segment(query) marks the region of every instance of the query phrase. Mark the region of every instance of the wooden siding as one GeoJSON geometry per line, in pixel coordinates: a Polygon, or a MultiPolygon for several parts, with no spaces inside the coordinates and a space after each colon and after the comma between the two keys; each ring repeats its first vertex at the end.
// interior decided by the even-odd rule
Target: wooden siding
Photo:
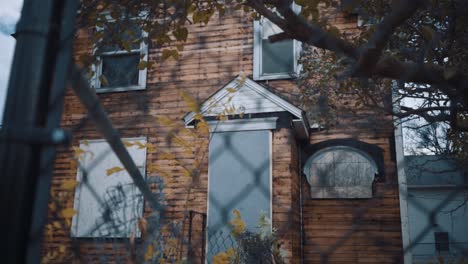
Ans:
{"type": "MultiPolygon", "coordinates": [[[[363,200],[313,200],[309,198],[309,187],[305,178],[300,186],[301,169],[299,165],[301,144],[297,142],[291,129],[282,128],[273,132],[273,224],[278,230],[289,263],[301,263],[300,217],[301,203],[298,195],[302,189],[303,232],[304,242],[303,247],[304,263],[318,263],[329,252],[329,263],[399,263],[402,253],[398,193],[394,162],[391,155],[393,132],[390,119],[373,116],[372,111],[358,116],[343,117],[341,125],[332,130],[311,133],[310,143],[339,138],[354,138],[381,147],[384,151],[386,180],[378,185],[378,194],[375,198],[363,200]]],[[[253,23],[247,19],[248,15],[239,10],[220,18],[215,17],[206,26],[190,25],[188,40],[178,62],[171,59],[148,70],[147,90],[139,91],[98,94],[112,121],[123,137],[134,137],[145,136],[156,148],[156,153],[148,153],[146,164],[153,164],[171,176],[164,178],[164,192],[168,210],[166,216],[174,220],[182,220],[187,209],[206,213],[207,187],[207,161],[202,162],[200,178],[189,194],[187,188],[191,182],[174,161],[159,154],[167,151],[187,163],[193,162],[194,156],[186,153],[183,149],[171,146],[166,141],[168,128],[155,121],[158,115],[179,121],[189,110],[181,95],[182,91],[188,92],[200,101],[204,100],[240,73],[252,75],[253,23]]],[[[44,254],[55,250],[61,245],[65,245],[67,251],[81,253],[86,263],[93,259],[98,260],[100,255],[107,254],[109,263],[128,256],[129,249],[127,241],[97,242],[86,240],[71,240],[68,228],[44,237],[44,254]]],[[[62,126],[75,130],[72,146],[78,146],[81,139],[101,139],[90,120],[86,121],[86,112],[74,95],[69,91],[66,96],[62,126]]],[[[56,194],[63,192],[60,187],[63,182],[76,177],[77,164],[72,159],[73,153],[72,149],[63,149],[57,156],[52,186],[56,194]]],[[[297,90],[293,82],[286,80],[264,82],[274,91],[283,97],[294,101],[297,90]]],[[[356,31],[356,20],[347,18],[339,13],[333,19],[335,26],[353,35],[356,31]]],[[[77,54],[90,51],[90,44],[86,37],[86,32],[82,31],[76,43],[77,54]]],[[[160,51],[150,47],[148,60],[155,61],[160,51]]],[[[63,198],[59,204],[63,207],[73,207],[73,199],[63,198]]],[[[59,219],[50,214],[49,225],[59,219]]],[[[155,177],[156,173],[148,173],[147,178],[155,177]]],[[[59,259],[54,262],[71,262],[59,259]]]]}

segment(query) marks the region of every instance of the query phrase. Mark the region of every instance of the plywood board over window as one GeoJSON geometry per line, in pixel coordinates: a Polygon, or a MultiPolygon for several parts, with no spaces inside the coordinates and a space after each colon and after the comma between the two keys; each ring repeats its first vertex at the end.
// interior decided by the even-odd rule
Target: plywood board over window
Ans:
{"type": "MultiPolygon", "coordinates": [[[[80,157],[80,166],[77,172],[77,179],[80,183],[77,187],[75,194],[74,207],[77,213],[72,220],[72,226],[71,233],[72,237],[95,237],[118,238],[129,237],[132,233],[139,237],[139,232],[137,228],[137,222],[143,213],[143,197],[131,178],[105,140],[81,141],[80,146],[82,154],[80,157]],[[107,217],[111,219],[104,220],[107,217]]],[[[123,140],[127,142],[127,150],[143,175],[145,175],[146,155],[146,138],[128,138],[123,140]]]]}
{"type": "Polygon", "coordinates": [[[359,150],[351,147],[343,146],[336,146],[323,149],[312,155],[307,161],[304,168],[304,172],[307,176],[308,181],[311,189],[310,193],[312,198],[372,198],[372,185],[378,170],[377,166],[371,157],[359,150]]]}

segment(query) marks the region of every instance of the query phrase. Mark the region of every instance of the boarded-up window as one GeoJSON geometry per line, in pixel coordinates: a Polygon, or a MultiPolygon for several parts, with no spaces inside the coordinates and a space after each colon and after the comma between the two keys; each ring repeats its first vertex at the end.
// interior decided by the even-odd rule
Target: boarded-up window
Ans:
{"type": "Polygon", "coordinates": [[[348,147],[332,147],[321,150],[310,157],[306,163],[304,170],[311,188],[311,198],[368,198],[372,197],[372,184],[378,170],[373,160],[364,153],[356,149],[348,147]]]}
{"type": "MultiPolygon", "coordinates": [[[[140,236],[137,227],[137,222],[143,213],[143,199],[142,195],[108,144],[105,140],[91,140],[79,144],[83,154],[80,157],[81,168],[78,169],[77,178],[80,183],[77,187],[75,194],[74,208],[77,212],[72,221],[72,228],[71,233],[73,237],[103,237],[114,238],[129,237],[133,231],[136,236],[140,236]]],[[[126,148],[144,176],[145,174],[146,152],[145,144],[147,139],[139,138],[123,139],[131,144],[126,148]]]]}
{"type": "Polygon", "coordinates": [[[258,232],[258,222],[262,214],[269,218],[271,214],[271,170],[270,145],[271,135],[269,130],[259,130],[257,131],[222,132],[212,134],[209,149],[209,193],[207,231],[208,240],[207,247],[207,258],[210,264],[213,256],[234,246],[235,238],[231,236],[231,230],[229,226],[229,221],[234,218],[233,210],[238,210],[246,224],[248,231],[258,232]]]}

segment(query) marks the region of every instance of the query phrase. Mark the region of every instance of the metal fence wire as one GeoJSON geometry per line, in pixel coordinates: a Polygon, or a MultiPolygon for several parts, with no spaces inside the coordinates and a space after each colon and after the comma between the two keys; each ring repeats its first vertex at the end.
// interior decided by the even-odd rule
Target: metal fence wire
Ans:
{"type": "MultiPolygon", "coordinates": [[[[276,209],[283,210],[287,218],[278,224],[273,222],[274,236],[264,236],[255,230],[249,230],[236,234],[231,229],[207,228],[210,216],[203,211],[189,207],[188,203],[180,204],[182,195],[188,201],[206,202],[206,188],[199,187],[200,175],[206,173],[207,147],[201,150],[197,149],[180,159],[167,158],[172,153],[148,153],[152,161],[164,154],[169,177],[164,176],[162,170],[152,168],[153,164],[146,164],[146,184],[152,192],[153,198],[162,207],[155,211],[135,188],[135,184],[119,184],[108,187],[102,195],[100,186],[92,185],[90,179],[96,166],[102,165],[114,152],[110,148],[93,158],[93,164],[85,164],[76,154],[82,150],[77,148],[78,140],[86,140],[99,137],[92,122],[93,114],[85,114],[83,109],[75,106],[77,100],[68,92],[65,98],[66,115],[61,122],[74,138],[70,146],[60,146],[57,160],[49,159],[47,166],[55,166],[47,223],[42,241],[43,245],[42,263],[248,263],[283,263],[288,256],[281,249],[281,241],[286,238],[303,248],[304,244],[312,246],[321,263],[333,263],[333,256],[359,232],[371,242],[366,247],[375,247],[384,252],[390,247],[398,246],[402,242],[369,231],[364,228],[370,221],[364,217],[379,206],[383,194],[375,194],[373,198],[356,202],[352,209],[351,223],[340,236],[325,245],[311,237],[307,237],[291,208],[283,208],[279,205],[276,209]],[[79,237],[71,235],[72,217],[77,217],[74,208],[75,195],[74,191],[77,184],[92,196],[89,206],[99,207],[100,216],[88,233],[79,237]],[[189,173],[188,181],[179,174],[185,173],[183,162],[198,159],[205,160],[189,173]],[[166,182],[171,180],[171,173],[179,175],[172,184],[186,187],[170,191],[166,182]],[[76,174],[76,170],[82,171],[82,181],[66,185],[76,174]],[[134,210],[141,205],[144,209],[142,215],[134,210]],[[180,192],[171,194],[171,198],[166,197],[169,191],[180,192]],[[290,232],[297,232],[299,236],[292,236],[290,232]]],[[[187,138],[195,132],[185,132],[179,127],[171,129],[162,126],[144,127],[143,122],[154,122],[152,118],[157,114],[164,115],[166,110],[157,110],[162,101],[152,102],[146,93],[131,92],[126,95],[100,95],[99,99],[108,109],[108,115],[114,120],[114,138],[138,136],[160,130],[165,132],[165,136],[160,136],[152,142],[165,150],[182,148],[174,145],[174,139],[187,138]],[[133,109],[121,111],[121,105],[130,105],[133,109]]],[[[436,202],[430,208],[416,199],[408,199],[408,203],[420,214],[424,226],[390,263],[401,263],[404,254],[422,245],[427,245],[425,238],[435,232],[446,233],[453,230],[445,230],[440,223],[441,216],[455,212],[446,206],[455,203],[459,205],[456,212],[467,211],[467,197],[466,184],[450,190],[446,196],[436,202]],[[458,201],[461,194],[465,199],[458,201]]],[[[439,255],[454,260],[468,261],[468,244],[450,237],[444,240],[443,235],[439,235],[443,241],[437,245],[428,245],[437,247],[439,255]]],[[[245,185],[232,201],[223,201],[217,205],[229,222],[233,216],[231,211],[255,186],[245,185]],[[222,204],[229,204],[225,209],[222,204]]],[[[227,142],[219,152],[233,152],[243,168],[256,175],[269,165],[255,166],[227,142]]],[[[397,182],[387,182],[379,184],[383,190],[398,190],[397,182]]],[[[195,89],[206,86],[207,79],[201,79],[195,89]]],[[[161,87],[149,88],[154,95],[161,93],[161,87]]],[[[199,37],[201,47],[206,47],[210,44],[203,41],[203,37],[199,37]]],[[[225,79],[209,84],[221,87],[225,79]]],[[[308,189],[304,179],[299,189],[308,189]]],[[[249,42],[248,38],[240,40],[242,45],[249,42]]],[[[297,177],[304,177],[299,167],[297,177]]],[[[233,77],[238,71],[231,69],[230,73],[233,77]]],[[[182,111],[177,110],[173,116],[179,116],[182,111]]],[[[192,139],[190,148],[198,142],[192,139]]],[[[411,197],[411,193],[401,193],[406,197],[411,197]]],[[[169,74],[177,76],[177,69],[169,74]]],[[[189,107],[177,105],[181,110],[189,107]]],[[[151,148],[149,143],[141,148],[151,148]]],[[[176,88],[177,93],[184,88],[176,88]]],[[[166,91],[169,97],[174,95],[166,91]]],[[[429,259],[433,262],[442,260],[429,259]]],[[[291,171],[293,165],[288,164],[291,171]]],[[[465,226],[463,231],[468,232],[465,226]]]]}
{"type": "MultiPolygon", "coordinates": [[[[129,223],[141,221],[115,212],[142,202],[142,197],[138,195],[128,196],[126,189],[134,187],[127,185],[119,185],[107,190],[105,196],[101,197],[92,185],[85,178],[80,184],[94,194],[95,202],[99,204],[102,215],[101,220],[89,233],[94,235],[88,238],[72,238],[65,249],[52,237],[69,237],[70,220],[60,214],[74,198],[60,191],[51,197],[54,210],[50,211],[48,228],[52,230],[52,234],[46,234],[43,263],[69,263],[73,261],[79,261],[83,263],[129,263],[179,263],[183,261],[190,263],[213,263],[213,256],[233,248],[237,250],[230,258],[233,263],[281,263],[274,258],[282,259],[273,248],[278,245],[273,241],[260,239],[257,233],[247,232],[236,238],[229,232],[220,232],[210,233],[206,228],[207,218],[205,213],[188,210],[183,211],[183,220],[178,222],[166,217],[168,212],[152,212],[146,218],[144,228],[140,222],[140,229],[145,229],[140,237],[134,234],[130,237],[122,238],[109,237],[109,234],[128,229],[129,223]],[[206,236],[213,237],[207,243],[206,236]]],[[[370,233],[360,228],[367,223],[362,216],[377,206],[377,196],[354,209],[352,225],[340,238],[327,247],[322,247],[311,238],[304,242],[316,246],[316,253],[320,255],[320,263],[332,263],[333,255],[357,232],[363,232],[375,246],[384,250],[395,242],[389,242],[387,238],[370,233]]],[[[407,200],[427,218],[427,224],[419,234],[406,246],[398,259],[393,260],[394,264],[400,262],[404,253],[424,244],[424,237],[436,232],[447,232],[438,223],[438,215],[446,210],[446,206],[466,190],[463,186],[450,192],[448,196],[431,209],[413,199],[407,200]]],[[[161,177],[152,174],[147,181],[159,203],[166,205],[170,203],[164,197],[164,182],[161,177]]],[[[450,239],[450,251],[455,253],[447,255],[451,258],[466,258],[467,254],[466,244],[450,239]]],[[[86,115],[69,130],[76,134],[89,130],[88,118],[86,115]]],[[[83,167],[79,159],[72,155],[70,151],[66,151],[68,159],[76,161],[78,168],[84,171],[84,175],[89,175],[93,167],[83,167]]],[[[282,226],[277,227],[277,237],[289,232],[293,225],[292,217],[282,226]]],[[[112,150],[108,149],[103,156],[95,157],[96,165],[105,160],[112,150]]],[[[133,127],[138,125],[139,119],[133,119],[125,123],[125,127],[133,127]]],[[[249,193],[249,186],[236,197],[243,199],[242,193],[249,193]]],[[[139,114],[145,115],[148,107],[142,107],[139,114]]],[[[246,162],[245,168],[253,167],[241,157],[241,162],[246,162]]],[[[385,184],[386,188],[395,188],[395,184],[385,184]]],[[[229,152],[229,145],[224,149],[229,152]]],[[[58,181],[60,176],[55,176],[58,181]]],[[[236,204],[237,200],[230,203],[236,204]]],[[[462,204],[461,210],[465,210],[462,204]]]]}
{"type": "MultiPolygon", "coordinates": [[[[80,184],[94,194],[95,201],[100,205],[101,219],[89,233],[96,235],[88,238],[72,238],[70,245],[71,253],[61,255],[62,248],[58,245],[54,254],[47,240],[43,261],[52,263],[69,262],[77,259],[85,263],[128,263],[129,261],[137,263],[178,263],[183,260],[189,263],[213,263],[213,256],[231,249],[237,250],[228,257],[232,263],[281,263],[282,257],[277,255],[280,251],[274,249],[279,245],[271,239],[261,239],[258,233],[249,231],[237,236],[219,228],[214,231],[207,230],[207,217],[205,212],[197,212],[187,208],[183,213],[183,219],[178,221],[168,218],[167,212],[152,212],[146,216],[144,225],[138,224],[144,234],[121,238],[109,237],[116,231],[128,230],[129,222],[134,223],[142,219],[116,213],[123,208],[131,208],[142,201],[141,195],[131,195],[125,190],[134,187],[132,184],[114,186],[106,190],[104,197],[97,195],[96,186],[92,186],[85,178],[80,184]]],[[[383,236],[376,235],[361,228],[368,223],[364,216],[378,205],[378,195],[354,209],[352,225],[341,237],[327,247],[323,247],[312,239],[307,239],[306,243],[316,245],[316,251],[320,256],[320,263],[331,263],[334,255],[356,232],[362,232],[374,246],[384,250],[395,243],[383,236]]],[[[453,209],[466,210],[466,200],[461,200],[458,208],[446,208],[449,203],[456,202],[460,194],[466,195],[464,185],[450,192],[431,209],[414,199],[408,199],[409,203],[426,217],[424,227],[403,250],[401,254],[427,244],[423,238],[435,232],[449,232],[437,223],[441,220],[439,215],[453,209]]],[[[53,208],[49,222],[55,227],[53,236],[66,235],[71,223],[59,213],[72,198],[65,193],[59,193],[52,198],[53,208]]],[[[467,257],[466,244],[450,238],[450,251],[444,251],[444,245],[429,245],[443,248],[438,253],[448,259],[462,259],[467,257]]],[[[165,206],[169,205],[164,193],[165,186],[163,178],[153,175],[146,180],[154,193],[155,198],[165,206]]],[[[99,157],[95,157],[95,162],[92,166],[85,167],[81,165],[81,161],[71,154],[67,157],[76,161],[78,167],[88,175],[95,165],[103,161],[113,151],[109,150],[99,157]]],[[[293,224],[292,217],[282,226],[276,226],[278,238],[291,231],[293,224]]],[[[395,188],[395,184],[383,184],[384,188],[395,188]]],[[[396,263],[402,260],[402,256],[392,261],[396,263]]],[[[242,193],[251,191],[248,186],[242,193]]],[[[405,193],[404,196],[411,198],[411,194],[405,193]]],[[[244,199],[238,195],[236,199],[244,199]]],[[[237,204],[237,200],[229,203],[237,204]]],[[[230,151],[227,146],[224,151],[230,151]]],[[[240,162],[246,162],[243,158],[240,162]]],[[[246,168],[252,167],[247,164],[246,168]]]]}

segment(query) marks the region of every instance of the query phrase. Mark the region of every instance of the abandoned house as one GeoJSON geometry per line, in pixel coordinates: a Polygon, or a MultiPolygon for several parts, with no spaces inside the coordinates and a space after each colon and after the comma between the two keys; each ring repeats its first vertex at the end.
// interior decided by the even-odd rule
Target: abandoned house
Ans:
{"type": "MultiPolygon", "coordinates": [[[[114,125],[118,130],[138,168],[165,207],[164,218],[176,227],[180,259],[211,263],[216,255],[232,247],[229,222],[239,213],[248,231],[257,232],[259,219],[264,218],[270,230],[275,230],[281,253],[288,263],[403,263],[403,248],[393,123],[391,117],[373,114],[370,110],[342,116],[336,127],[324,128],[314,123],[296,95],[299,91],[296,80],[301,68],[298,62],[302,44],[292,39],[271,44],[267,38],[281,30],[266,19],[252,20],[241,10],[234,10],[221,17],[217,14],[206,24],[190,24],[188,39],[178,60],[170,59],[141,70],[137,67],[140,60],[156,61],[162,52],[151,45],[151,35],[149,41],[133,47],[130,53],[111,49],[100,51],[96,72],[106,76],[106,82],[94,75],[91,83],[114,125]],[[201,119],[206,121],[209,140],[198,148],[198,139],[192,135],[201,119]],[[177,133],[189,146],[183,147],[167,140],[170,133],[177,133]],[[198,168],[196,179],[181,167],[182,162],[198,168]],[[175,120],[181,129],[175,132],[162,120],[175,120]],[[199,103],[199,108],[190,106],[191,97],[199,103]]],[[[62,217],[50,213],[43,247],[44,257],[49,262],[71,263],[68,257],[78,253],[87,262],[125,262],[135,254],[148,251],[143,246],[151,237],[153,213],[106,142],[96,130],[92,121],[85,122],[87,111],[70,90],[66,96],[62,126],[75,130],[72,147],[58,153],[53,181],[52,201],[58,201],[54,208],[73,208],[75,213],[69,219],[69,225],[57,232],[56,221],[62,217]],[[68,191],[64,183],[75,178],[79,183],[68,191]],[[57,257],[54,252],[68,252],[66,257],[57,257]],[[112,203],[111,207],[103,209],[102,203],[112,203]]],[[[336,11],[330,21],[344,33],[353,34],[359,30],[357,16],[336,11]]],[[[88,36],[89,30],[82,29],[76,41],[76,55],[95,52],[88,36]]],[[[154,232],[167,233],[166,227],[154,232]]]]}

